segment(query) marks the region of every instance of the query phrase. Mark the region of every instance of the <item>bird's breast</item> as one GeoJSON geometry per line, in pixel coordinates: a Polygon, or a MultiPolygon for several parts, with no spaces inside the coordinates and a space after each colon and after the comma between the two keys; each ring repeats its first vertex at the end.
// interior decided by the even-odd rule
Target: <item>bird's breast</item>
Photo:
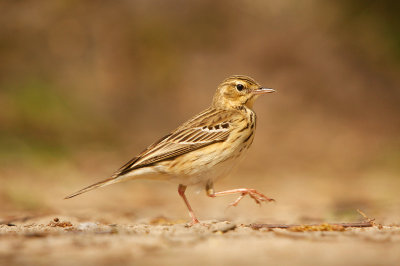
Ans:
{"type": "Polygon", "coordinates": [[[245,149],[249,148],[251,145],[253,141],[256,127],[256,115],[251,109],[247,108],[243,110],[244,115],[242,119],[238,119],[236,122],[236,125],[234,125],[235,130],[232,132],[230,137],[233,145],[238,147],[239,151],[239,153],[245,149]]]}
{"type": "Polygon", "coordinates": [[[231,130],[228,138],[224,141],[215,143],[181,156],[180,156],[172,161],[161,163],[167,168],[167,172],[176,178],[179,183],[187,185],[206,182],[210,178],[215,180],[222,176],[226,175],[238,162],[238,159],[244,155],[252,143],[253,142],[256,125],[256,116],[254,112],[250,110],[245,110],[242,116],[238,116],[229,122],[231,130]]]}

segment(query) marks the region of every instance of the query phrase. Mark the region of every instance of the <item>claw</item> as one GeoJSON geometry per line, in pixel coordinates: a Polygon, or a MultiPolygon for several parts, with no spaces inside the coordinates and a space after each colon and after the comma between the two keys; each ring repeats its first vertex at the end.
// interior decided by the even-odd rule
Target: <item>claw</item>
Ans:
{"type": "Polygon", "coordinates": [[[266,201],[270,202],[275,200],[264,195],[260,193],[253,189],[243,189],[242,193],[241,194],[235,201],[228,205],[228,207],[232,206],[236,207],[241,200],[242,200],[245,195],[249,195],[256,203],[256,204],[261,205],[262,202],[266,201]]]}
{"type": "Polygon", "coordinates": [[[188,228],[193,227],[191,226],[197,225],[197,224],[205,227],[210,228],[210,224],[203,223],[196,219],[197,220],[193,220],[189,223],[185,224],[185,227],[188,228]]]}

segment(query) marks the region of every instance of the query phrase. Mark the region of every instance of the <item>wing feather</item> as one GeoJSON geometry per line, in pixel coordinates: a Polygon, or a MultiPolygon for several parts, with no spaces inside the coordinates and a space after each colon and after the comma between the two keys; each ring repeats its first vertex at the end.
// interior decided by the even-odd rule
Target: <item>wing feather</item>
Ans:
{"type": "Polygon", "coordinates": [[[232,111],[217,110],[210,108],[193,118],[172,132],[150,146],[140,154],[121,167],[112,177],[116,177],[124,175],[136,169],[152,165],[158,162],[170,160],[187,153],[207,146],[219,142],[225,141],[229,136],[232,129],[227,118],[232,118],[232,111]]]}

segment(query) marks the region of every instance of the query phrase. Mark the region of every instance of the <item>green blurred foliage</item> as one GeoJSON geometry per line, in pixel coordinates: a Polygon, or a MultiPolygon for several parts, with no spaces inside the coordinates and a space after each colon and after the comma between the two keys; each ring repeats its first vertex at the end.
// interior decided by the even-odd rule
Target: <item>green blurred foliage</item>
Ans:
{"type": "Polygon", "coordinates": [[[5,160],[9,163],[15,160],[56,160],[65,159],[72,154],[70,152],[73,147],[86,139],[83,135],[93,134],[100,129],[104,133],[101,135],[107,134],[107,127],[102,126],[103,121],[99,119],[87,109],[77,101],[49,82],[31,79],[24,82],[18,82],[17,84],[3,85],[1,95],[3,98],[3,107],[5,111],[0,115],[1,122],[0,141],[2,149],[0,151],[0,158],[5,160]]]}
{"type": "Polygon", "coordinates": [[[388,0],[380,1],[369,0],[365,1],[357,0],[351,0],[349,1],[340,1],[343,6],[343,11],[346,15],[346,22],[349,22],[356,30],[363,31],[369,31],[370,29],[366,27],[369,23],[373,23],[378,27],[372,30],[378,30],[381,32],[383,39],[381,40],[383,44],[388,46],[394,59],[400,64],[400,18],[398,14],[400,7],[400,3],[396,1],[392,1],[388,0]]]}

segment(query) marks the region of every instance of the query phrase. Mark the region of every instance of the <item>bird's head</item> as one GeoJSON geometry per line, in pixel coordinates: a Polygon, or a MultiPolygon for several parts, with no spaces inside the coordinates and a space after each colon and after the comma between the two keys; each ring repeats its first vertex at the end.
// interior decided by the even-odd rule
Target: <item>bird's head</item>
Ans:
{"type": "Polygon", "coordinates": [[[225,109],[234,108],[245,105],[251,109],[256,98],[262,94],[274,92],[274,89],[261,87],[255,80],[247,76],[237,75],[228,78],[223,81],[218,87],[213,99],[213,107],[225,109]]]}

